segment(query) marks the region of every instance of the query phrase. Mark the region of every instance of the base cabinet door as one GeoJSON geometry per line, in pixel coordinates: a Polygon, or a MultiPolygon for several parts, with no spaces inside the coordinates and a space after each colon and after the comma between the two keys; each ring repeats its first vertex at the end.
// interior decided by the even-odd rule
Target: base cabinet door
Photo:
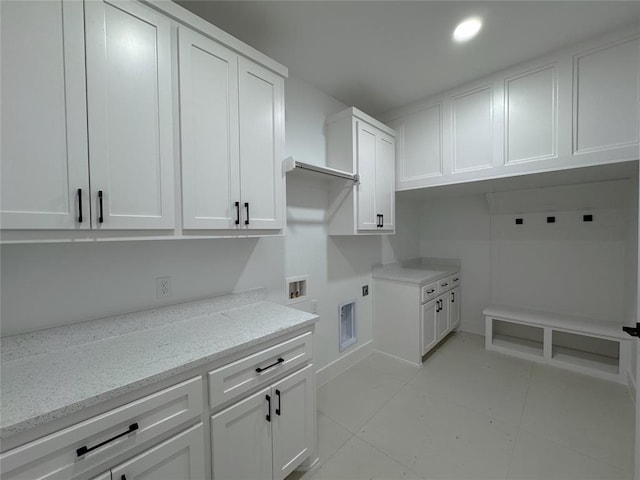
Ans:
{"type": "Polygon", "coordinates": [[[309,365],[303,369],[275,384],[272,389],[273,416],[273,480],[282,480],[288,475],[306,458],[312,453],[314,440],[313,429],[314,414],[313,401],[313,392],[315,388],[313,373],[313,365],[309,365]]]}
{"type": "Polygon", "coordinates": [[[205,479],[204,464],[203,428],[201,423],[148,450],[111,470],[112,478],[120,480],[164,480],[183,479],[194,480],[205,479]]]}
{"type": "Polygon", "coordinates": [[[272,467],[271,416],[271,388],[268,387],[211,417],[213,480],[219,480],[235,479],[240,480],[260,480],[271,479],[273,471],[272,467]]]}
{"type": "Polygon", "coordinates": [[[449,329],[454,329],[458,327],[460,323],[460,291],[459,287],[452,290],[449,294],[449,329]]]}
{"type": "Polygon", "coordinates": [[[438,300],[434,300],[423,305],[422,306],[422,355],[426,354],[437,342],[436,323],[438,304],[438,300]]]}
{"type": "Polygon", "coordinates": [[[439,304],[436,310],[436,319],[437,339],[438,341],[444,337],[447,334],[449,325],[449,295],[443,295],[436,300],[436,303],[439,304]]]}

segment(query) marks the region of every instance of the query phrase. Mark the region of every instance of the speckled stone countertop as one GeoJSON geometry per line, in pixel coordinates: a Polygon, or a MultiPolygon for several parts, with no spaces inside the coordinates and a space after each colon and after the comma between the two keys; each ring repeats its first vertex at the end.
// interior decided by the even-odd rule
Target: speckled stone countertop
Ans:
{"type": "Polygon", "coordinates": [[[97,320],[25,334],[2,338],[2,388],[0,394],[0,436],[4,437],[45,424],[53,420],[153,383],[312,324],[318,316],[266,301],[265,290],[257,290],[97,320]]]}
{"type": "Polygon", "coordinates": [[[453,274],[460,271],[459,266],[453,265],[443,265],[424,263],[419,259],[406,262],[382,265],[374,267],[372,274],[373,278],[388,280],[405,283],[420,285],[432,282],[453,274]]]}

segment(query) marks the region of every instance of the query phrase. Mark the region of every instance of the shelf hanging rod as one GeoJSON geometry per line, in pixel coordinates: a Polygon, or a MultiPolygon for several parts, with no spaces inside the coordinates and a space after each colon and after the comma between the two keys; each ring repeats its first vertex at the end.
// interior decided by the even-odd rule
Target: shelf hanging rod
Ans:
{"type": "Polygon", "coordinates": [[[292,157],[288,157],[285,161],[287,172],[297,168],[322,174],[353,181],[355,183],[359,183],[359,175],[337,169],[304,163],[296,160],[292,157]]]}

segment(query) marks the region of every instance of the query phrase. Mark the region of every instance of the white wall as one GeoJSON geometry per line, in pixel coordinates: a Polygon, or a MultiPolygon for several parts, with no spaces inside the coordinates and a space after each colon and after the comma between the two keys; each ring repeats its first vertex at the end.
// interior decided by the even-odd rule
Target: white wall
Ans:
{"type": "Polygon", "coordinates": [[[60,244],[3,245],[1,249],[2,336],[159,306],[263,286],[267,288],[271,297],[281,299],[282,279],[284,272],[283,238],[259,239],[174,240],[156,241],[60,244]],[[172,297],[167,300],[156,299],[155,279],[162,276],[171,276],[172,297]]]}
{"type": "MultiPolygon", "coordinates": [[[[372,296],[362,297],[361,286],[371,284],[371,265],[418,256],[418,229],[409,220],[413,206],[397,207],[398,234],[394,236],[365,236],[355,237],[327,235],[326,217],[330,199],[330,182],[340,182],[340,180],[328,180],[316,174],[300,172],[287,177],[287,234],[285,238],[285,271],[287,276],[308,275],[308,297],[317,300],[317,308],[320,319],[316,327],[316,344],[315,359],[318,367],[323,368],[341,357],[338,346],[338,305],[355,299],[357,343],[342,355],[366,344],[372,340],[372,296]]],[[[326,141],[324,123],[326,117],[347,107],[343,104],[301,81],[291,78],[286,81],[287,117],[287,154],[306,163],[326,165],[326,141]]]]}
{"type": "Polygon", "coordinates": [[[630,248],[626,247],[628,224],[634,224],[635,211],[631,201],[632,181],[620,180],[567,186],[560,186],[494,194],[488,195],[492,212],[492,303],[504,304],[599,319],[622,325],[625,319],[626,262],[630,248]],[[593,222],[583,222],[583,214],[592,214],[593,222]],[[522,225],[515,225],[515,217],[524,219],[522,225]],[[555,216],[555,223],[547,223],[547,216],[555,216]]]}
{"type": "Polygon", "coordinates": [[[637,248],[636,184],[631,180],[549,188],[538,191],[506,192],[497,194],[505,208],[496,207],[492,215],[485,195],[433,198],[423,202],[420,212],[420,256],[425,257],[443,257],[460,258],[462,262],[462,330],[480,334],[484,332],[483,308],[491,303],[503,303],[532,308],[600,318],[621,324],[627,322],[635,307],[637,248]],[[587,200],[594,217],[594,223],[582,223],[582,214],[587,200]],[[548,214],[558,217],[555,225],[545,223],[548,210],[564,210],[548,214]],[[524,225],[516,226],[513,219],[517,216],[524,219],[524,225]],[[524,212],[517,214],[508,213],[509,208],[524,212]]]}
{"type": "Polygon", "coordinates": [[[490,217],[485,195],[473,195],[460,197],[431,199],[422,204],[420,215],[420,257],[431,257],[458,258],[462,261],[461,273],[462,277],[461,294],[461,330],[484,335],[484,318],[481,310],[490,304],[490,217]]]}

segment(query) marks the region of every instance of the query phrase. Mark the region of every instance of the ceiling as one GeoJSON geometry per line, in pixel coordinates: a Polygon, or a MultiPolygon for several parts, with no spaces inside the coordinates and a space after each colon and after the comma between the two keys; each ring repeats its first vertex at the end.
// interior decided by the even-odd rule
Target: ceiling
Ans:
{"type": "Polygon", "coordinates": [[[233,1],[177,0],[179,4],[288,67],[290,73],[343,102],[373,115],[379,114],[484,76],[514,64],[531,59],[559,48],[615,29],[640,23],[640,1],[366,1],[233,1]],[[452,30],[459,21],[471,15],[483,17],[484,26],[477,38],[466,44],[454,44],[451,40],[452,30]]]}

